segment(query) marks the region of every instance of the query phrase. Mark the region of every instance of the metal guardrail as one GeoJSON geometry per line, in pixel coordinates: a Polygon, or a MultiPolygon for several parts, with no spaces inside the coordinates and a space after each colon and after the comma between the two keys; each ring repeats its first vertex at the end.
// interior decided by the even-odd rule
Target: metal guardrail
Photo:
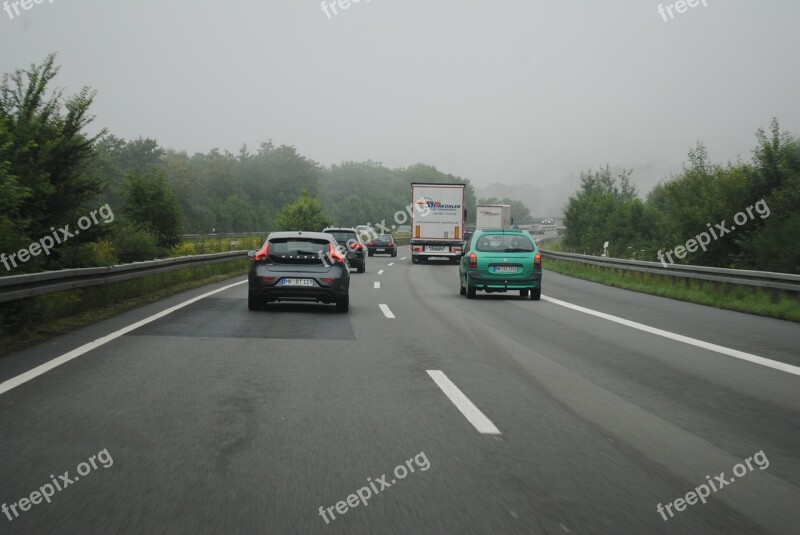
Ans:
{"type": "Polygon", "coordinates": [[[800,292],[800,275],[759,271],[743,270],[674,264],[668,264],[667,268],[658,262],[653,262],[601,257],[596,256],[557,252],[539,249],[545,257],[617,269],[650,273],[667,276],[723,283],[737,284],[797,292],[800,292]]]}
{"type": "Polygon", "coordinates": [[[128,280],[189,267],[219,263],[246,256],[246,250],[187,256],[104,267],[82,268],[0,277],[0,303],[60,291],[99,285],[128,280]]]}
{"type": "MultiPolygon", "coordinates": [[[[196,255],[118,265],[114,266],[71,269],[0,277],[0,303],[61,291],[106,284],[128,280],[189,267],[218,263],[245,256],[248,250],[238,250],[228,252],[196,255]]],[[[245,233],[211,234],[186,234],[183,238],[202,238],[256,236],[260,235],[267,236],[270,232],[250,232],[245,233]]],[[[398,245],[407,245],[409,238],[397,238],[398,245]]]]}

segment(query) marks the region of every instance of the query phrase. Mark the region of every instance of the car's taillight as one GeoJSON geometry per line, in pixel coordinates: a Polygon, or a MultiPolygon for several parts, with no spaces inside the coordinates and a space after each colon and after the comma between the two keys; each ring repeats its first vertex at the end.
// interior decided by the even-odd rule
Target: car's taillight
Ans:
{"type": "Polygon", "coordinates": [[[541,255],[537,253],[534,258],[534,268],[536,269],[540,269],[542,268],[541,255]]]}
{"type": "Polygon", "coordinates": [[[388,246],[390,247],[394,247],[395,246],[394,242],[390,242],[388,246]]]}
{"type": "Polygon", "coordinates": [[[329,256],[334,263],[338,263],[345,264],[345,257],[338,251],[336,249],[333,244],[329,244],[330,250],[329,256]]]}
{"type": "Polygon", "coordinates": [[[269,242],[266,242],[262,248],[262,249],[258,251],[254,258],[254,261],[257,261],[266,260],[268,257],[269,242]]]}
{"type": "Polygon", "coordinates": [[[275,277],[259,277],[260,281],[266,283],[271,283],[275,281],[275,277]]]}
{"type": "Polygon", "coordinates": [[[363,248],[362,244],[360,243],[356,243],[353,245],[353,249],[356,250],[362,250],[363,248]]]}
{"type": "Polygon", "coordinates": [[[477,256],[474,252],[469,254],[469,267],[472,268],[477,268],[477,256]]]}
{"type": "Polygon", "coordinates": [[[320,281],[326,284],[334,284],[336,281],[336,279],[332,278],[320,278],[320,281]]]}
{"type": "Polygon", "coordinates": [[[373,247],[374,246],[374,242],[372,241],[371,240],[368,244],[369,247],[373,247]]]}

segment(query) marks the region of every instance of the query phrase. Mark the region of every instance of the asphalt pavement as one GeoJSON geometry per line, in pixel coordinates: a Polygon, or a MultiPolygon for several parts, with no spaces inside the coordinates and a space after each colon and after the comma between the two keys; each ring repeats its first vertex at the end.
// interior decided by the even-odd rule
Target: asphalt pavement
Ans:
{"type": "Polygon", "coordinates": [[[501,294],[460,297],[456,266],[439,263],[412,265],[407,246],[394,257],[369,257],[365,274],[352,273],[350,313],[338,315],[332,305],[274,304],[264,311],[248,312],[245,277],[186,292],[0,359],[0,507],[0,533],[637,533],[800,533],[800,325],[630,292],[544,272],[542,301],[501,294]]]}

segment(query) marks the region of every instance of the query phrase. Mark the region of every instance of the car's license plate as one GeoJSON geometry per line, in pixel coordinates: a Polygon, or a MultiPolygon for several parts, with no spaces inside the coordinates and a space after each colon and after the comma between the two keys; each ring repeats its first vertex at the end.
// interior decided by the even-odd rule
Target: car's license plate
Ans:
{"type": "Polygon", "coordinates": [[[518,269],[514,266],[494,266],[494,272],[497,273],[516,273],[518,269]]]}
{"type": "Polygon", "coordinates": [[[385,252],[385,248],[376,248],[376,252],[385,252]]]}
{"type": "Polygon", "coordinates": [[[313,279],[288,278],[287,278],[282,279],[282,286],[314,286],[314,282],[313,279]]]}
{"type": "Polygon", "coordinates": [[[426,249],[427,252],[447,252],[448,248],[445,246],[427,246],[426,249]]]}

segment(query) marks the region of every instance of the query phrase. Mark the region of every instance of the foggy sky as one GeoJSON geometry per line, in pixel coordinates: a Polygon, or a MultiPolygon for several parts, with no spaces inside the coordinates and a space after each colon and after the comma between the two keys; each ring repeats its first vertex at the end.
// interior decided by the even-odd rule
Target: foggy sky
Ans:
{"type": "Polygon", "coordinates": [[[157,139],[162,146],[192,153],[217,148],[236,152],[244,142],[254,151],[262,140],[295,145],[302,154],[324,164],[372,159],[393,167],[425,162],[484,186],[492,183],[523,184],[571,193],[579,171],[606,164],[634,169],[634,180],[645,194],[658,179],[680,170],[689,148],[699,140],[707,144],[713,162],[751,157],[755,130],[777,116],[783,129],[800,136],[800,1],[708,0],[665,23],[654,1],[544,0],[362,0],[328,19],[317,0],[52,0],[45,0],[13,19],[0,10],[0,72],[41,62],[49,52],[57,52],[61,73],[56,81],[70,95],[86,84],[96,90],[95,126],[127,139],[143,136],[157,139]]]}

